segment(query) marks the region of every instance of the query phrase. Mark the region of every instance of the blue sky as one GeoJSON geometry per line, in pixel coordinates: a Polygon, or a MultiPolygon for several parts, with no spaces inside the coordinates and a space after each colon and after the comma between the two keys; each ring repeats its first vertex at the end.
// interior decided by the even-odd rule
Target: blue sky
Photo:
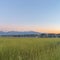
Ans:
{"type": "MultiPolygon", "coordinates": [[[[44,29],[46,30],[50,30],[49,29],[53,32],[52,30],[59,31],[60,33],[59,29],[60,31],[60,0],[0,0],[0,26],[4,26],[3,27],[15,25],[13,26],[19,26],[23,27],[24,25],[24,30],[26,26],[30,27],[31,30],[34,30],[32,28],[34,28],[35,31],[35,29],[34,26],[35,28],[35,26],[39,28],[39,31],[41,28],[43,33],[44,29]]],[[[0,31],[1,30],[3,29],[0,27],[0,31]]],[[[25,29],[28,30],[28,28],[25,29]]],[[[6,29],[5,27],[4,29],[6,29]]],[[[11,29],[12,31],[12,28],[11,29]]]]}

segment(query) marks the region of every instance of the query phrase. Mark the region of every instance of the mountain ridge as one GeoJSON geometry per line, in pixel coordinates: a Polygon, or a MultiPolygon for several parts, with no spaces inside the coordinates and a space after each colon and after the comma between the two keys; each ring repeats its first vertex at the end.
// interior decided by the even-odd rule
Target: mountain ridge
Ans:
{"type": "Polygon", "coordinates": [[[6,32],[4,31],[0,31],[0,35],[18,35],[29,34],[40,34],[40,32],[30,31],[10,31],[6,32]]]}

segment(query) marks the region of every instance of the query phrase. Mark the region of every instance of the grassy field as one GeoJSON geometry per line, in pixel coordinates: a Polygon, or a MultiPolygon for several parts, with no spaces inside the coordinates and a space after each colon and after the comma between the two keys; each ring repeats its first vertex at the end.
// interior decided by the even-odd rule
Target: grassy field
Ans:
{"type": "Polygon", "coordinates": [[[55,39],[53,38],[49,39],[51,38],[4,38],[0,37],[0,60],[60,60],[60,39],[56,38],[55,39]]]}

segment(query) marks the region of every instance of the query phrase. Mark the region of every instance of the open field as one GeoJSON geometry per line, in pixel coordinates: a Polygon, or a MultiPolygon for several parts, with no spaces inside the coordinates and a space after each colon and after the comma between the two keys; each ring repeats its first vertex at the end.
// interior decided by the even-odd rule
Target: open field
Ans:
{"type": "Polygon", "coordinates": [[[54,38],[56,39],[52,38],[51,39],[49,38],[7,38],[3,37],[5,38],[0,37],[0,60],[60,60],[60,39],[58,38],[54,38]]]}

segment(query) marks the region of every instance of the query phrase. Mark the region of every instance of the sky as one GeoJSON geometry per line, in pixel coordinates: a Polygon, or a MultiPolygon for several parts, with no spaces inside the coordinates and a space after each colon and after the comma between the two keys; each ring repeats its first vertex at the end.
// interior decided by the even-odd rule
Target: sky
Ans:
{"type": "Polygon", "coordinates": [[[34,31],[41,32],[56,33],[60,33],[60,0],[0,0],[0,31],[31,31],[29,30],[34,31]]]}

